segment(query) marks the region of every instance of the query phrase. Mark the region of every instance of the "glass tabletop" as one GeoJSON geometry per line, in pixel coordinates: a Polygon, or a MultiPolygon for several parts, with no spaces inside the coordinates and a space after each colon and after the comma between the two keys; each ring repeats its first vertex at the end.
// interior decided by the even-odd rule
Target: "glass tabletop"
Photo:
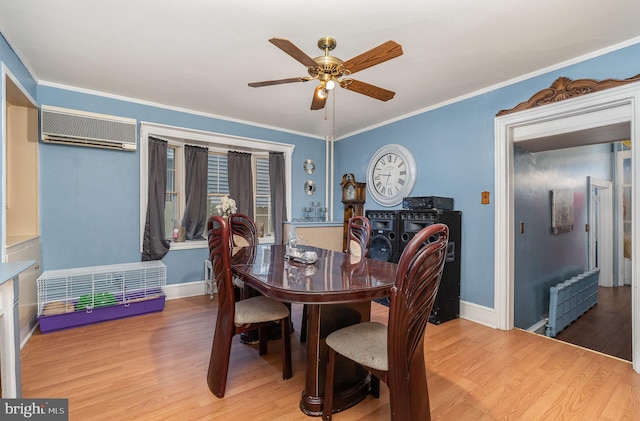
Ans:
{"type": "Polygon", "coordinates": [[[303,246],[303,251],[311,251],[317,254],[317,261],[307,264],[294,261],[286,258],[287,246],[269,244],[234,249],[231,263],[234,273],[263,294],[284,301],[310,303],[327,303],[367,301],[388,296],[390,288],[394,285],[397,265],[393,263],[363,258],[339,252],[308,246],[303,246]]]}

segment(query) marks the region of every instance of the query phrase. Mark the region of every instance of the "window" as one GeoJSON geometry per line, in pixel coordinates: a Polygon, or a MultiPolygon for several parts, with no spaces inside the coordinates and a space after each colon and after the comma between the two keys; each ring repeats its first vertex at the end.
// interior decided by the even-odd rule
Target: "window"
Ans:
{"type": "Polygon", "coordinates": [[[255,194],[255,221],[264,223],[264,232],[272,234],[273,230],[271,207],[270,180],[269,175],[269,161],[268,157],[254,157],[255,179],[254,178],[255,194]]]}
{"type": "MultiPolygon", "coordinates": [[[[287,180],[291,180],[291,157],[295,146],[274,142],[235,137],[147,123],[140,123],[141,158],[140,172],[141,198],[140,219],[141,223],[140,244],[141,248],[146,216],[148,180],[148,159],[147,140],[150,135],[168,141],[167,156],[167,187],[165,203],[165,233],[167,239],[173,239],[174,230],[181,226],[185,202],[184,146],[190,144],[207,147],[209,151],[207,187],[208,203],[207,215],[218,213],[216,207],[220,202],[220,197],[229,194],[227,167],[227,151],[234,150],[252,153],[253,161],[255,220],[264,224],[264,234],[268,235],[273,233],[273,223],[271,213],[270,182],[269,175],[269,151],[281,152],[285,153],[285,169],[287,180]]],[[[171,249],[207,247],[206,241],[187,241],[182,243],[172,242],[171,249]]],[[[287,190],[287,209],[290,209],[290,186],[287,190]]]]}
{"type": "MultiPolygon", "coordinates": [[[[184,159],[179,157],[184,157],[182,145],[174,146],[167,147],[167,186],[165,206],[165,238],[173,241],[177,238],[178,230],[181,225],[184,211],[184,204],[181,200],[184,182],[181,178],[186,174],[184,159]]],[[[264,223],[264,236],[273,236],[273,228],[271,222],[271,202],[268,155],[266,156],[252,156],[252,163],[254,186],[254,209],[255,221],[264,223]]],[[[229,195],[228,172],[228,163],[227,154],[223,152],[209,152],[208,157],[207,186],[207,216],[218,214],[216,206],[220,204],[220,197],[229,195]]]]}
{"type": "Polygon", "coordinates": [[[222,153],[209,153],[208,162],[208,175],[207,186],[208,206],[207,213],[208,215],[217,214],[216,204],[217,206],[220,202],[220,196],[229,195],[227,155],[222,153]]]}
{"type": "Polygon", "coordinates": [[[164,218],[165,222],[165,238],[170,239],[174,236],[174,229],[180,227],[174,221],[178,221],[179,213],[179,203],[180,199],[179,188],[177,185],[176,164],[176,147],[172,146],[168,146],[167,151],[167,181],[164,218]]]}
{"type": "MultiPolygon", "coordinates": [[[[264,234],[268,236],[272,235],[273,229],[271,210],[271,199],[268,155],[263,155],[254,153],[252,157],[253,161],[254,195],[254,213],[256,222],[261,222],[264,227],[264,234]]],[[[210,153],[209,156],[207,193],[208,195],[208,215],[217,214],[216,205],[220,204],[220,196],[229,195],[227,154],[221,153],[210,153]]]]}

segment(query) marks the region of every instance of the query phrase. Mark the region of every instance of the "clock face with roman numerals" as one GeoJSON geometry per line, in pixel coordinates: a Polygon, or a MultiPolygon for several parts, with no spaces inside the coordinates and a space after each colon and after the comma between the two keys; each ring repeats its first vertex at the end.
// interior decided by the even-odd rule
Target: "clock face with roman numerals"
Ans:
{"type": "Polygon", "coordinates": [[[408,196],[411,192],[415,184],[417,172],[415,159],[409,150],[402,145],[394,144],[390,144],[382,147],[371,158],[367,171],[367,187],[374,200],[381,205],[386,206],[394,206],[402,202],[403,198],[408,196]]]}

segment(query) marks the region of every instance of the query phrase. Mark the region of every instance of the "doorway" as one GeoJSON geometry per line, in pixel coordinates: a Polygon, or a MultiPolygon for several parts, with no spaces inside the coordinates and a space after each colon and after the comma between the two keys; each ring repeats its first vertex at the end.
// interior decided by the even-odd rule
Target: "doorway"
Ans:
{"type": "MultiPolygon", "coordinates": [[[[497,328],[508,330],[514,328],[514,237],[516,229],[514,219],[513,167],[514,163],[513,147],[527,141],[530,146],[549,149],[599,143],[607,143],[631,138],[631,144],[639,145],[640,135],[636,127],[640,120],[640,86],[635,83],[616,88],[613,88],[519,112],[500,116],[495,119],[495,224],[496,228],[495,245],[495,273],[494,298],[495,324],[497,328]]],[[[640,373],[640,288],[632,289],[632,357],[634,370],[640,373]]],[[[636,260],[639,239],[632,225],[631,234],[631,262],[636,260]]],[[[631,203],[636,202],[637,195],[635,187],[640,179],[640,173],[632,167],[631,203]]],[[[631,265],[631,278],[632,288],[635,283],[637,267],[631,265]]],[[[638,148],[632,148],[632,160],[639,163],[638,148]]],[[[631,211],[631,220],[637,219],[636,206],[631,211]]]]}
{"type": "Polygon", "coordinates": [[[614,269],[613,263],[614,259],[614,246],[613,235],[614,231],[613,210],[613,183],[588,176],[587,180],[588,188],[587,212],[588,216],[588,269],[600,268],[599,282],[599,286],[604,287],[613,287],[615,284],[614,269]]]}

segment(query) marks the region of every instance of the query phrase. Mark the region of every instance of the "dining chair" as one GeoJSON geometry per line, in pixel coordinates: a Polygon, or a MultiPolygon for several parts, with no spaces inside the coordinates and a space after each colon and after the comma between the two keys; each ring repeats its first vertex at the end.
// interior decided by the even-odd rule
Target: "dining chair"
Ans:
{"type": "Polygon", "coordinates": [[[292,372],[289,325],[290,321],[290,312],[284,304],[261,295],[236,302],[234,298],[231,263],[230,232],[228,221],[220,216],[215,215],[210,217],[207,224],[208,240],[213,277],[218,289],[218,305],[217,316],[207,378],[209,388],[219,398],[224,397],[226,386],[233,335],[258,329],[259,340],[259,355],[267,354],[267,328],[275,323],[279,323],[281,328],[282,342],[282,375],[285,380],[292,377],[292,372]]]}
{"type": "Polygon", "coordinates": [[[354,216],[349,219],[348,225],[347,242],[347,253],[356,256],[369,257],[369,245],[371,234],[370,223],[368,218],[364,216],[354,216]]]}
{"type": "MultiPolygon", "coordinates": [[[[231,237],[230,235],[231,247],[241,247],[249,245],[254,245],[258,243],[256,226],[253,220],[246,215],[237,213],[229,215],[228,220],[230,225],[231,237]]],[[[238,278],[234,276],[234,294],[236,301],[243,299],[245,293],[250,294],[250,292],[244,290],[244,282],[238,278]]],[[[213,300],[215,290],[210,286],[206,289],[209,291],[210,299],[213,300]]],[[[207,276],[210,271],[211,263],[210,259],[207,259],[207,266],[210,270],[206,272],[207,276]]],[[[206,278],[210,282],[214,282],[210,278],[206,278]]]]}
{"type": "Polygon", "coordinates": [[[379,380],[388,385],[390,398],[391,419],[395,421],[430,420],[430,412],[424,355],[424,335],[429,316],[435,300],[444,267],[449,232],[446,224],[434,224],[420,230],[408,243],[399,260],[395,284],[391,289],[388,321],[386,325],[376,322],[364,322],[336,330],[327,336],[328,361],[326,371],[323,416],[323,420],[331,420],[333,409],[333,386],[336,356],[341,355],[361,365],[371,373],[371,394],[379,398],[379,380]]]}
{"type": "MultiPolygon", "coordinates": [[[[371,232],[369,219],[364,216],[354,216],[349,219],[347,237],[347,246],[346,253],[355,257],[369,257],[369,247],[371,232]]],[[[302,342],[306,341],[307,333],[308,310],[307,305],[304,304],[302,314],[302,321],[300,333],[300,341],[302,342]]]]}
{"type": "MultiPolygon", "coordinates": [[[[230,225],[231,237],[231,247],[237,247],[254,246],[258,244],[257,225],[255,221],[247,215],[239,213],[235,213],[227,217],[230,225]]],[[[260,295],[257,291],[247,285],[239,278],[235,276],[233,279],[235,291],[238,295],[236,301],[260,295]]],[[[256,331],[244,332],[240,335],[240,342],[246,344],[253,344],[258,343],[259,339],[256,331]]],[[[280,330],[275,325],[268,328],[268,340],[276,340],[281,338],[280,330]]],[[[291,303],[284,303],[287,308],[291,311],[291,303]]],[[[293,331],[292,325],[289,333],[293,331]]]]}
{"type": "Polygon", "coordinates": [[[252,246],[258,244],[257,229],[254,220],[245,214],[237,213],[229,215],[228,220],[230,225],[231,237],[231,243],[233,247],[252,246]]]}
{"type": "MultiPolygon", "coordinates": [[[[255,222],[247,215],[239,213],[233,213],[228,218],[231,235],[231,246],[236,247],[253,246],[258,244],[257,230],[255,222]]],[[[248,298],[259,294],[249,288],[245,288],[244,282],[240,279],[234,276],[234,287],[237,288],[237,299],[241,299],[248,298]]]]}

